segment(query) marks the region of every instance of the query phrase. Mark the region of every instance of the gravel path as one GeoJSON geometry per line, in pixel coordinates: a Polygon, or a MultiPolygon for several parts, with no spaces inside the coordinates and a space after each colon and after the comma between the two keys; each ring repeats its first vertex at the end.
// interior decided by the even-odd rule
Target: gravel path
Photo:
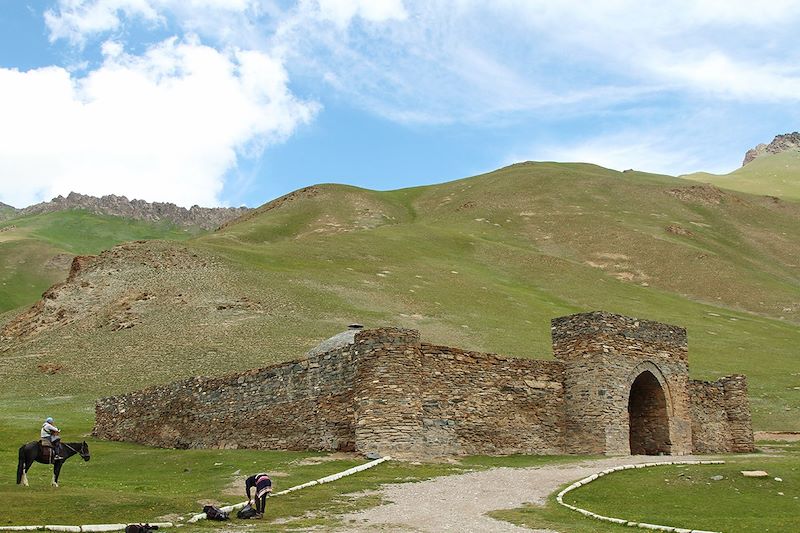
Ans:
{"type": "MultiPolygon", "coordinates": [[[[675,457],[634,456],[585,461],[578,463],[531,468],[497,468],[484,471],[438,478],[422,482],[386,485],[380,492],[383,498],[391,503],[342,517],[347,526],[341,531],[356,532],[390,531],[395,532],[432,532],[531,533],[532,530],[489,518],[485,513],[495,510],[517,508],[528,502],[540,505],[561,485],[593,474],[610,467],[634,463],[697,459],[691,456],[675,457]]],[[[541,533],[553,533],[546,530],[537,530],[541,533]]]]}

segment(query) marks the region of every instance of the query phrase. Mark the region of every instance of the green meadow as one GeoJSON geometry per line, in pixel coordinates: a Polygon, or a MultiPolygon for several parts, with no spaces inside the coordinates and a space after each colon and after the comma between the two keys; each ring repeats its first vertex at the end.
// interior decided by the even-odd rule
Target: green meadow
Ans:
{"type": "Polygon", "coordinates": [[[683,176],[685,178],[712,184],[722,188],[762,195],[769,195],[792,201],[800,201],[800,151],[787,151],[777,154],[768,154],[760,156],[746,165],[737,169],[730,173],[721,175],[700,172],[683,176]]]}
{"type": "MultiPolygon", "coordinates": [[[[244,478],[257,471],[269,471],[276,492],[368,462],[354,455],[301,452],[243,450],[167,450],[130,444],[95,440],[90,435],[93,418],[91,412],[81,407],[86,400],[74,398],[52,398],[34,405],[4,395],[0,415],[0,464],[6,465],[7,475],[0,477],[0,498],[14,503],[0,520],[0,525],[117,523],[159,521],[185,522],[206,504],[221,506],[245,501],[244,478]],[[65,431],[65,442],[87,441],[92,456],[87,463],[75,455],[64,464],[57,489],[50,486],[52,467],[35,463],[28,474],[30,487],[16,486],[14,477],[19,445],[38,437],[39,413],[47,411],[65,431]]],[[[391,461],[334,482],[269,499],[266,520],[248,522],[263,531],[300,530],[314,526],[341,525],[335,515],[382,503],[372,492],[385,483],[418,481],[438,476],[474,471],[498,466],[527,467],[575,461],[575,457],[520,456],[498,457],[474,456],[452,463],[411,463],[391,461]]],[[[194,528],[214,527],[218,524],[199,523],[194,528]]]]}
{"type": "MultiPolygon", "coordinates": [[[[92,461],[70,460],[63,469],[61,489],[53,490],[44,466],[33,466],[27,492],[12,483],[18,445],[36,438],[41,419],[50,414],[66,427],[65,441],[80,440],[92,430],[94,399],[195,375],[217,375],[301,357],[309,348],[355,321],[373,327],[392,325],[418,329],[425,341],[520,357],[551,358],[550,319],[561,315],[598,309],[681,325],[688,330],[690,376],[705,380],[739,372],[747,375],[755,429],[800,431],[800,264],[800,203],[700,186],[691,180],[634,172],[621,173],[586,164],[526,163],[446,184],[383,192],[329,184],[304,189],[268,204],[215,232],[195,235],[180,229],[70,211],[2,221],[0,227],[17,226],[0,234],[0,326],[11,324],[50,284],[64,280],[69,264],[51,258],[96,253],[127,240],[148,241],[117,248],[53,300],[35,333],[0,340],[0,459],[9,475],[0,481],[0,495],[20,504],[3,519],[9,523],[152,520],[156,517],[200,511],[202,501],[233,503],[243,499],[235,478],[253,469],[272,471],[280,489],[353,466],[359,459],[321,454],[232,450],[165,450],[91,440],[92,461]],[[69,311],[69,322],[49,321],[60,308],[69,311]],[[120,315],[133,326],[111,328],[120,315]]],[[[374,496],[353,495],[395,480],[410,481],[496,465],[527,466],[563,458],[471,458],[454,465],[392,463],[338,482],[270,501],[271,512],[299,529],[331,524],[330,513],[377,503],[374,496]]],[[[610,530],[549,504],[544,509],[525,509],[507,519],[574,526],[570,531],[610,530]]],[[[668,488],[642,479],[643,494],[661,494],[668,488]]],[[[730,458],[755,467],[773,459],[766,456],[730,458]]],[[[644,502],[633,501],[625,512],[653,514],[644,502]]],[[[789,448],[780,460],[796,465],[797,451],[789,448]]],[[[619,474],[622,485],[641,486],[619,474]]],[[[601,490],[600,481],[586,491],[601,490]]],[[[601,482],[618,483],[613,475],[601,482]]]]}
{"type": "MultiPolygon", "coordinates": [[[[569,493],[563,498],[566,503],[606,516],[639,522],[710,531],[753,533],[795,531],[800,510],[800,443],[761,443],[763,453],[743,456],[728,455],[722,458],[727,462],[722,465],[673,465],[615,472],[569,493]],[[740,472],[748,470],[764,470],[770,475],[760,478],[746,478],[740,472]]],[[[493,517],[533,528],[550,528],[578,533],[630,531],[630,527],[612,524],[585,517],[559,505],[552,496],[544,507],[528,506],[520,509],[494,512],[493,517]]]]}

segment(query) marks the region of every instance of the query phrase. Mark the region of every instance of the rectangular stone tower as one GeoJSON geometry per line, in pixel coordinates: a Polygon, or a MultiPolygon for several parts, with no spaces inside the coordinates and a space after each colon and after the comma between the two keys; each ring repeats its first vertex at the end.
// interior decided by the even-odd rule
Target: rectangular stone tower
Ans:
{"type": "Polygon", "coordinates": [[[660,453],[678,455],[691,454],[691,416],[689,406],[686,330],[680,327],[603,312],[591,312],[556,318],[551,321],[554,356],[564,364],[564,396],[565,448],[567,453],[597,454],[660,453]]]}

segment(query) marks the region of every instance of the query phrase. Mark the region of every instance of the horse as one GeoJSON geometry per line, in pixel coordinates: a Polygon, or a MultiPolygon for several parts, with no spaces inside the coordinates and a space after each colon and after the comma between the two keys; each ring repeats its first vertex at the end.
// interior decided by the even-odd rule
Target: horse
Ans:
{"type": "Polygon", "coordinates": [[[52,487],[58,487],[58,480],[60,472],[64,462],[72,456],[77,454],[85,461],[89,461],[90,457],[89,449],[86,442],[78,442],[66,443],[62,442],[62,456],[63,458],[51,463],[48,457],[43,454],[41,445],[39,441],[34,441],[20,447],[17,474],[17,484],[28,486],[27,472],[35,461],[44,464],[53,464],[53,470],[52,487]]]}

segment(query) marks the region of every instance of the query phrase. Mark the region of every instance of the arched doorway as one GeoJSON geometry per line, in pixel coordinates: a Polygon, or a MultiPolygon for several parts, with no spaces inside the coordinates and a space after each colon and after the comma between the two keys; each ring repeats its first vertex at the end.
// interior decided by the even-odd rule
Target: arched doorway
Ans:
{"type": "Polygon", "coordinates": [[[671,444],[669,436],[669,420],[665,393],[656,377],[649,371],[645,371],[637,376],[631,387],[628,405],[630,453],[634,455],[647,455],[670,454],[671,450],[671,444]]]}

